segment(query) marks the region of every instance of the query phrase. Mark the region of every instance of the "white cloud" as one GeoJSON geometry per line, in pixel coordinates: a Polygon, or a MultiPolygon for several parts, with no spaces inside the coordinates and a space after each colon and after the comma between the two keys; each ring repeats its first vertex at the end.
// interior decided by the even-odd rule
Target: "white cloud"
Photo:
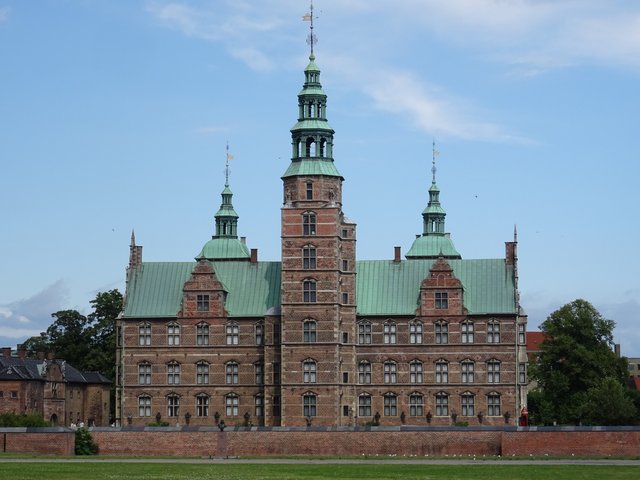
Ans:
{"type": "Polygon", "coordinates": [[[0,24],[5,22],[8,21],[10,9],[9,7],[0,7],[0,24]]]}

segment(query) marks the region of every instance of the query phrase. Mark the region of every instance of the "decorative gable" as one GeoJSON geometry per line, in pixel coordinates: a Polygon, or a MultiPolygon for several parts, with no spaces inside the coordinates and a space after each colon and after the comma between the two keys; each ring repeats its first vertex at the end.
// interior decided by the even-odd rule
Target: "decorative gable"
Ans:
{"type": "Polygon", "coordinates": [[[455,276],[452,268],[444,257],[440,256],[430,269],[429,274],[421,283],[420,292],[420,303],[417,312],[418,316],[452,316],[465,315],[467,312],[464,306],[464,288],[461,281],[455,276]]]}

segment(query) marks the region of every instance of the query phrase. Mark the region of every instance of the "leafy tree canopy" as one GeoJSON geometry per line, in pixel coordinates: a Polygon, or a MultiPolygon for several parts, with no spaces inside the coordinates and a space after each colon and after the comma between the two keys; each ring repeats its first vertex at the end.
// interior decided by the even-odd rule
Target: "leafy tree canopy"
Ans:
{"type": "Polygon", "coordinates": [[[595,408],[595,400],[602,391],[614,384],[618,384],[624,393],[621,397],[610,396],[611,401],[623,402],[610,408],[628,412],[626,402],[629,398],[624,389],[627,377],[627,368],[626,359],[617,357],[612,349],[614,322],[606,319],[587,301],[578,299],[562,307],[551,314],[540,327],[546,337],[540,348],[540,353],[536,362],[530,369],[531,377],[538,382],[539,395],[535,396],[535,400],[538,418],[544,423],[576,424],[584,422],[588,423],[611,424],[628,423],[629,417],[624,415],[617,418],[605,413],[604,409],[595,408]]]}

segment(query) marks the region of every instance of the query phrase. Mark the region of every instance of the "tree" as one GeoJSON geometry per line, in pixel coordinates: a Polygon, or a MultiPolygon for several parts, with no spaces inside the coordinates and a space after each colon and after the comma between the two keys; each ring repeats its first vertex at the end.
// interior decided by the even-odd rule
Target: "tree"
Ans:
{"type": "Polygon", "coordinates": [[[584,418],[586,422],[591,424],[622,425],[633,423],[636,419],[637,411],[632,399],[623,386],[613,378],[609,377],[603,379],[596,385],[588,390],[586,396],[586,402],[584,406],[584,418]]]}
{"type": "Polygon", "coordinates": [[[102,292],[98,293],[95,299],[90,302],[94,310],[88,317],[90,324],[88,331],[91,339],[91,349],[85,363],[85,370],[99,371],[111,379],[115,380],[116,320],[123,307],[123,296],[116,288],[107,292],[102,292]]]}
{"type": "Polygon", "coordinates": [[[46,332],[49,342],[49,346],[48,350],[55,352],[56,358],[62,358],[78,369],[84,370],[85,363],[87,356],[90,351],[90,336],[88,331],[89,321],[87,317],[74,310],[62,310],[51,314],[56,319],[48,328],[46,332]]]}
{"type": "Polygon", "coordinates": [[[591,408],[600,391],[612,381],[618,383],[623,388],[626,384],[627,369],[626,359],[618,358],[612,350],[614,322],[606,319],[587,301],[578,299],[562,307],[550,315],[540,327],[545,335],[545,340],[540,347],[540,353],[536,362],[530,369],[531,378],[536,380],[541,393],[536,400],[538,411],[533,414],[544,423],[578,424],[582,422],[597,423],[607,423],[612,420],[605,415],[599,415],[597,409],[591,408]]]}

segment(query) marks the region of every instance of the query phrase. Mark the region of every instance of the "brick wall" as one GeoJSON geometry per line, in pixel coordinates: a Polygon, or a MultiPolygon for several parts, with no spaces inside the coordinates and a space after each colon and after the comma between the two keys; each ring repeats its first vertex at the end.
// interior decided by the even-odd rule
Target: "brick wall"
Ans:
{"type": "Polygon", "coordinates": [[[74,455],[75,451],[75,432],[56,428],[0,428],[0,451],[8,453],[26,453],[41,454],[64,455],[74,455]]]}

